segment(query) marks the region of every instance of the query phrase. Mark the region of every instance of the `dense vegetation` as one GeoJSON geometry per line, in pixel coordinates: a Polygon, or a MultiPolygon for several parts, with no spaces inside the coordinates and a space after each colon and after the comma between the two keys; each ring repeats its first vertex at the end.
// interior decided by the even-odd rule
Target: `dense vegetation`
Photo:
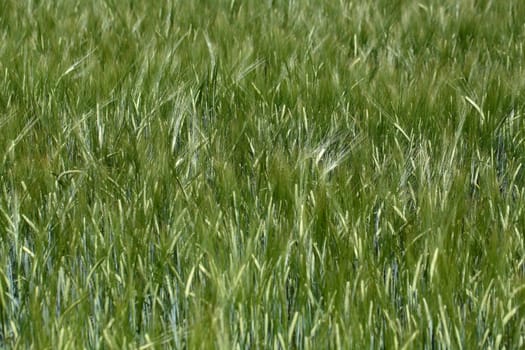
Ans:
{"type": "Polygon", "coordinates": [[[525,176],[523,165],[525,158],[525,1],[446,0],[290,1],[2,0],[0,8],[0,348],[134,348],[243,349],[404,348],[433,349],[516,348],[525,346],[525,176]]]}

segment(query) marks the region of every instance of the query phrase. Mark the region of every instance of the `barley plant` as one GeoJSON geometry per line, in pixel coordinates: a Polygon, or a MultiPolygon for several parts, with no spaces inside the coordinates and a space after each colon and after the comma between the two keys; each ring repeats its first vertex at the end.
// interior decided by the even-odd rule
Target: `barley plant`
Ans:
{"type": "Polygon", "coordinates": [[[525,347],[525,17],[525,1],[293,0],[242,1],[238,0],[92,0],[4,0],[0,2],[0,349],[515,349],[525,347]]]}

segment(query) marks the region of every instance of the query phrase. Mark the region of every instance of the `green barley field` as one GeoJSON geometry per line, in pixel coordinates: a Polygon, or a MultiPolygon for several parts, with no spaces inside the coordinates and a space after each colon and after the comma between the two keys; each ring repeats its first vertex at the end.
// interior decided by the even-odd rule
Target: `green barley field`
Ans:
{"type": "Polygon", "coordinates": [[[364,0],[193,0],[92,0],[1,0],[0,7],[0,349],[519,349],[525,346],[525,2],[520,0],[364,0]]]}

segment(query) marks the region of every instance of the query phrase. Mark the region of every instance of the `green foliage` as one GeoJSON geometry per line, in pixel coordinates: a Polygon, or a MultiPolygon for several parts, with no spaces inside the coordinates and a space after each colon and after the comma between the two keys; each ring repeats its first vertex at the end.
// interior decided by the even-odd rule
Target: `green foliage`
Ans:
{"type": "Polygon", "coordinates": [[[0,348],[220,348],[344,349],[353,348],[520,348],[525,346],[525,238],[525,172],[524,2],[512,1],[208,1],[24,1],[4,0],[0,4],[0,348]]]}

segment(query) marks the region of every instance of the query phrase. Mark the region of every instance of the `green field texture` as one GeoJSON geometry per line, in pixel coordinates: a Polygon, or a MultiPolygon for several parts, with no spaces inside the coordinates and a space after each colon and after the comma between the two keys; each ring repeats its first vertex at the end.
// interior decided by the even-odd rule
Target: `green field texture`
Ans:
{"type": "Polygon", "coordinates": [[[0,349],[515,349],[525,347],[525,1],[516,0],[419,0],[266,0],[262,1],[2,0],[0,4],[0,349]]]}

